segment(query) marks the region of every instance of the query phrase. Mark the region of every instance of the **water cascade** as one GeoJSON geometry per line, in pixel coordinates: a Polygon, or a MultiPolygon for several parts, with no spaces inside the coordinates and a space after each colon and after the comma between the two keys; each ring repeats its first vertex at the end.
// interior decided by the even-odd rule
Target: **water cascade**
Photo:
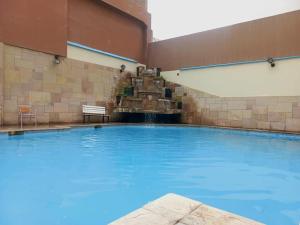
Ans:
{"type": "Polygon", "coordinates": [[[181,108],[177,106],[181,104],[182,92],[179,86],[165,81],[160,75],[160,70],[156,69],[150,69],[146,70],[139,66],[136,74],[128,73],[121,80],[118,87],[116,95],[116,105],[113,113],[115,114],[118,122],[135,122],[158,123],[176,123],[180,122],[181,108]]]}

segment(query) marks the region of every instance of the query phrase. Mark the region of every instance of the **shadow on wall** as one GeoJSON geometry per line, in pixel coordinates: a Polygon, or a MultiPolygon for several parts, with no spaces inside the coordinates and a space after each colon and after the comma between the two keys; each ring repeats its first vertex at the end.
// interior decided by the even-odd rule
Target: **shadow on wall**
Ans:
{"type": "Polygon", "coordinates": [[[187,96],[183,97],[183,106],[182,119],[182,123],[189,124],[202,124],[201,117],[201,112],[198,111],[198,108],[197,103],[193,97],[191,96],[187,96]]]}

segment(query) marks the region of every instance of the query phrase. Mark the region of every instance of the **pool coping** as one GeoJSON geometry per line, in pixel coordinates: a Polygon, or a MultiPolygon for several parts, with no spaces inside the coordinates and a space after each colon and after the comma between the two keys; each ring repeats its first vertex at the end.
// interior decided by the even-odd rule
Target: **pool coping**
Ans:
{"type": "Polygon", "coordinates": [[[240,128],[220,126],[205,125],[193,124],[174,124],[144,123],[91,123],[89,124],[54,124],[35,127],[31,126],[25,127],[21,129],[15,126],[6,128],[4,127],[0,128],[0,135],[2,134],[17,135],[21,133],[32,132],[36,132],[57,131],[61,131],[73,129],[78,128],[99,128],[103,127],[122,126],[143,126],[147,125],[171,127],[179,127],[202,128],[209,128],[216,129],[231,130],[249,132],[271,133],[276,134],[295,135],[300,136],[300,132],[287,131],[267,130],[262,129],[240,128]]]}
{"type": "Polygon", "coordinates": [[[147,204],[141,208],[136,210],[121,218],[109,224],[110,225],[144,225],[148,224],[155,225],[185,225],[208,224],[229,225],[233,224],[246,225],[263,225],[265,224],[235,214],[212,207],[191,199],[178,195],[170,193],[154,201],[147,204]]]}

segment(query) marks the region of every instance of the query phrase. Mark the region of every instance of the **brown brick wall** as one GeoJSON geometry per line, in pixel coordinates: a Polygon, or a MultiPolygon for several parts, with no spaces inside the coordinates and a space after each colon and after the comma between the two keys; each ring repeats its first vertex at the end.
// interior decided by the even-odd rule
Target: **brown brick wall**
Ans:
{"type": "Polygon", "coordinates": [[[150,67],[160,67],[165,71],[175,70],[183,67],[198,66],[203,66],[213,64],[220,64],[241,61],[264,59],[271,57],[293,56],[300,55],[300,46],[299,42],[300,38],[300,10],[293,12],[248,22],[212,30],[167,40],[151,43],[149,47],[149,52],[148,63],[150,67]]]}
{"type": "MultiPolygon", "coordinates": [[[[0,23],[2,31],[2,42],[13,45],[43,52],[62,55],[66,56],[67,26],[67,0],[53,0],[49,1],[33,0],[26,1],[12,0],[0,0],[0,23]]],[[[0,40],[1,38],[1,30],[0,32],[0,40]]]]}
{"type": "Polygon", "coordinates": [[[67,41],[73,41],[88,45],[95,48],[138,60],[145,63],[147,46],[147,34],[151,33],[150,25],[151,21],[150,15],[145,7],[145,1],[129,0],[102,0],[54,0],[50,1],[32,0],[27,1],[9,0],[0,0],[0,41],[11,45],[30,49],[42,52],[66,56],[67,52],[67,41]]]}
{"type": "Polygon", "coordinates": [[[30,104],[37,110],[39,123],[45,123],[82,122],[81,106],[84,104],[108,106],[112,99],[115,87],[120,75],[119,70],[65,58],[61,58],[61,65],[53,64],[54,56],[21,48],[4,45],[5,72],[4,76],[4,120],[5,124],[17,124],[18,112],[18,105],[26,104],[30,104]]]}
{"type": "Polygon", "coordinates": [[[69,41],[77,42],[97,49],[123,56],[134,59],[145,64],[145,56],[147,37],[147,33],[146,26],[141,22],[134,18],[121,13],[116,9],[112,8],[101,2],[81,0],[69,0],[69,22],[68,33],[69,41]]]}
{"type": "Polygon", "coordinates": [[[183,109],[184,111],[183,122],[191,124],[199,124],[216,126],[240,128],[270,130],[281,131],[300,132],[300,96],[282,97],[247,97],[223,98],[214,96],[188,88],[184,88],[186,89],[187,96],[183,98],[183,109]]]}
{"type": "Polygon", "coordinates": [[[4,88],[4,58],[3,60],[4,56],[4,47],[3,43],[0,42],[0,125],[1,125],[3,120],[2,115],[3,104],[4,88]]]}
{"type": "Polygon", "coordinates": [[[148,0],[129,0],[132,2],[144,8],[144,9],[148,9],[148,0]]]}
{"type": "MultiPolygon", "coordinates": [[[[101,1],[114,7],[137,19],[141,21],[145,24],[150,27],[150,17],[151,17],[147,10],[147,1],[143,0],[121,0],[123,1],[117,0],[101,0],[101,1]]],[[[100,2],[99,0],[96,1],[100,2]]]]}
{"type": "Polygon", "coordinates": [[[0,1],[0,43],[3,42],[3,28],[4,24],[3,19],[4,21],[2,11],[4,6],[4,2],[2,1],[0,1]]]}

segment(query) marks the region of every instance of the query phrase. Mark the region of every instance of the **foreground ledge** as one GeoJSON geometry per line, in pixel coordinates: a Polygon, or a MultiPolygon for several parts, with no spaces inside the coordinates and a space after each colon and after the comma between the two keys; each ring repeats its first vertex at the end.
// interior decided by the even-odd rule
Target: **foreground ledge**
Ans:
{"type": "Polygon", "coordinates": [[[149,203],[142,208],[135,211],[120,219],[109,224],[111,225],[262,225],[264,224],[243,217],[208,206],[201,203],[178,195],[172,194],[168,194],[159,199],[149,203]]]}

